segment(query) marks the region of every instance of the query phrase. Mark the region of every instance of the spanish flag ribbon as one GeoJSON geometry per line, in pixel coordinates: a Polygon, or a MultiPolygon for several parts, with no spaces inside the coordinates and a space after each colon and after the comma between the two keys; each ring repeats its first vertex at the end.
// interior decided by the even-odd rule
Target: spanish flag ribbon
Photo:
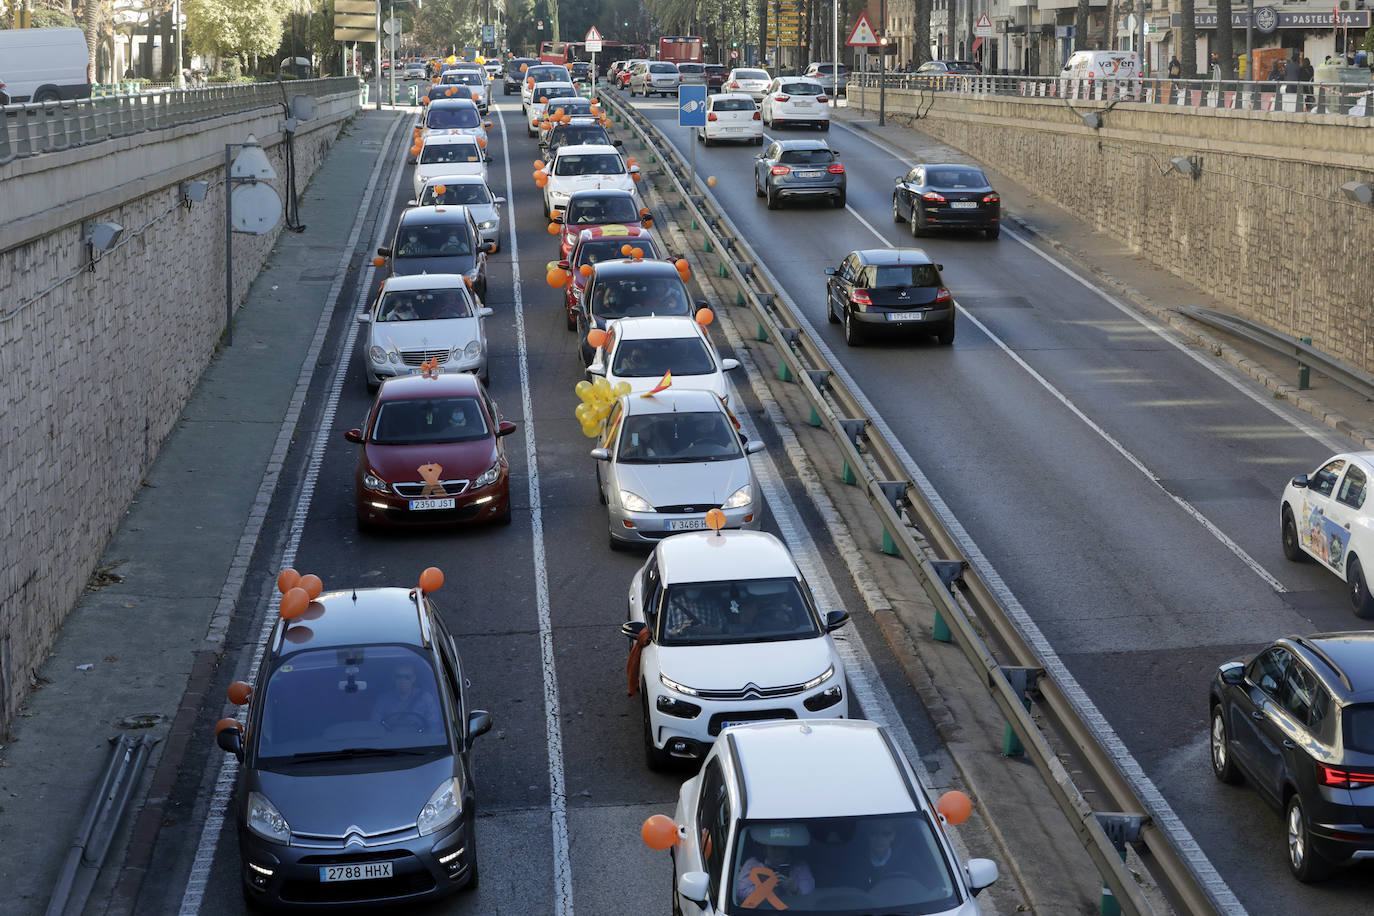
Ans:
{"type": "Polygon", "coordinates": [[[668,370],[657,385],[650,391],[641,395],[641,397],[650,397],[670,387],[672,382],[671,375],[671,370],[668,370]]]}

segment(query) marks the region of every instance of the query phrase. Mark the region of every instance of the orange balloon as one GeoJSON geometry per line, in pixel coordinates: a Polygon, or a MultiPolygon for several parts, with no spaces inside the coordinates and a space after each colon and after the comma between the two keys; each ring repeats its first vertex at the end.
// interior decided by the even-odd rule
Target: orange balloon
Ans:
{"type": "Polygon", "coordinates": [[[479,147],[485,149],[487,142],[485,138],[479,137],[477,140],[479,147]]]}
{"type": "Polygon", "coordinates": [[[305,590],[312,601],[320,595],[323,589],[323,584],[321,579],[317,575],[311,574],[307,574],[302,576],[298,586],[305,590]]]}
{"type": "Polygon", "coordinates": [[[536,178],[535,182],[538,187],[543,188],[548,184],[549,180],[547,175],[541,175],[536,178]]]}
{"type": "Polygon", "coordinates": [[[433,190],[436,195],[442,195],[446,194],[447,189],[446,185],[440,184],[433,186],[433,190]]]}
{"type": "Polygon", "coordinates": [[[637,172],[633,172],[631,178],[632,176],[633,181],[637,183],[641,181],[641,173],[637,172]]]}
{"type": "Polygon", "coordinates": [[[244,728],[240,721],[231,717],[226,717],[218,721],[215,726],[215,731],[216,735],[228,728],[236,728],[242,735],[244,728]]]}
{"type": "Polygon", "coordinates": [[[623,256],[627,257],[631,256],[633,249],[628,243],[622,246],[621,252],[623,256]]]}
{"type": "Polygon", "coordinates": [[[598,328],[594,328],[588,332],[587,341],[592,347],[597,348],[604,346],[608,337],[607,331],[598,328]]]}
{"type": "Polygon", "coordinates": [[[710,187],[714,187],[717,183],[717,178],[713,175],[706,178],[706,184],[710,187]]]}
{"type": "Polygon", "coordinates": [[[942,794],[937,804],[937,809],[947,824],[956,825],[964,823],[970,816],[972,808],[970,797],[962,792],[955,789],[942,794]]]}
{"type": "Polygon", "coordinates": [[[520,67],[520,72],[525,72],[528,68],[528,64],[524,64],[522,63],[520,67]]]}
{"type": "Polygon", "coordinates": [[[279,614],[283,619],[290,620],[300,616],[307,608],[310,602],[309,595],[303,587],[296,586],[286,592],[282,597],[279,609],[279,614]]]}
{"type": "Polygon", "coordinates": [[[535,160],[533,165],[536,170],[543,170],[545,167],[545,163],[541,160],[535,160]]]}
{"type": "Polygon", "coordinates": [[[638,259],[642,259],[643,255],[643,249],[638,247],[634,247],[631,252],[632,257],[638,259]]]}
{"type": "Polygon", "coordinates": [[[538,103],[546,105],[548,101],[547,96],[541,96],[538,103]]]}
{"type": "Polygon", "coordinates": [[[637,165],[637,161],[635,157],[631,156],[626,158],[626,162],[628,166],[633,166],[637,165]]]}
{"type": "Polygon", "coordinates": [[[584,264],[579,269],[579,273],[584,277],[590,277],[594,271],[590,264],[584,264]]]}
{"type": "Polygon", "coordinates": [[[481,99],[480,98],[479,94],[474,92],[473,94],[472,92],[472,100],[474,101],[478,101],[481,99]]]}
{"type": "Polygon", "coordinates": [[[676,844],[678,840],[678,828],[675,822],[668,816],[661,814],[651,816],[644,821],[641,830],[641,836],[645,844],[652,849],[660,851],[667,850],[676,844]]]}
{"type": "Polygon", "coordinates": [[[444,575],[441,569],[437,567],[428,567],[422,573],[419,579],[419,585],[422,592],[427,593],[437,591],[444,583],[444,575]]]}
{"type": "Polygon", "coordinates": [[[679,258],[673,263],[679,273],[689,270],[690,266],[688,261],[684,258],[679,258]]]}
{"type": "Polygon", "coordinates": [[[704,327],[710,325],[714,319],[714,314],[712,310],[708,308],[703,308],[698,310],[695,316],[697,323],[704,327]]]}
{"type": "Polygon", "coordinates": [[[555,222],[550,222],[548,225],[547,230],[549,234],[558,234],[560,230],[560,226],[555,222]]]}
{"type": "Polygon", "coordinates": [[[235,705],[241,706],[247,704],[252,694],[252,686],[243,681],[236,681],[230,684],[227,691],[228,700],[235,705]]]}
{"type": "Polygon", "coordinates": [[[546,277],[546,281],[551,288],[558,288],[564,286],[567,280],[567,273],[560,268],[554,267],[547,272],[546,277]]]}
{"type": "Polygon", "coordinates": [[[537,182],[540,178],[547,174],[541,170],[535,170],[532,174],[532,179],[537,182]]]}
{"type": "Polygon", "coordinates": [[[445,93],[446,96],[450,97],[456,92],[456,88],[449,88],[445,93]]]}
{"type": "Polygon", "coordinates": [[[726,523],[726,517],[724,512],[718,508],[712,508],[706,513],[705,520],[706,525],[713,530],[718,531],[722,529],[726,523]]]}
{"type": "Polygon", "coordinates": [[[280,592],[283,594],[291,588],[296,586],[301,578],[299,573],[293,568],[288,567],[280,572],[277,578],[277,584],[280,592]]]}
{"type": "Polygon", "coordinates": [[[564,116],[565,112],[563,108],[559,108],[554,111],[554,116],[560,119],[564,116]]]}
{"type": "Polygon", "coordinates": [[[483,126],[485,130],[491,130],[493,126],[493,122],[489,120],[483,121],[483,126]]]}
{"type": "Polygon", "coordinates": [[[375,267],[381,267],[385,266],[386,262],[385,258],[381,256],[377,256],[373,258],[372,262],[375,267]]]}

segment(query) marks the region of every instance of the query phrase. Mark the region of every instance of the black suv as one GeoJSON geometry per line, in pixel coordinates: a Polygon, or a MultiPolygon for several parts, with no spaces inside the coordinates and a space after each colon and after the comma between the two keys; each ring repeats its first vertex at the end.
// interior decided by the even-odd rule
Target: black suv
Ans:
{"type": "Polygon", "coordinates": [[[852,347],[870,333],[889,334],[907,332],[934,334],[942,345],[952,344],[955,334],[955,310],[951,292],[944,284],[940,272],[944,265],[933,263],[922,249],[871,249],[852,251],[837,268],[827,268],[827,318],[832,323],[843,323],[845,342],[852,347]]]}
{"type": "Polygon", "coordinates": [[[385,277],[426,273],[461,274],[467,278],[474,293],[484,301],[486,297],[486,257],[495,250],[496,242],[482,240],[477,224],[466,206],[416,206],[402,211],[391,246],[377,248],[378,257],[385,259],[385,277]]]}
{"type": "Polygon", "coordinates": [[[671,260],[618,259],[596,263],[577,304],[575,320],[579,341],[579,351],[584,366],[590,365],[596,351],[587,340],[587,334],[594,328],[605,329],[610,320],[629,317],[666,316],[691,316],[706,305],[705,301],[692,302],[682,279],[671,260]]]}
{"type": "Polygon", "coordinates": [[[504,67],[503,95],[509,95],[513,93],[518,93],[525,78],[525,73],[521,68],[538,65],[540,61],[533,58],[513,58],[505,61],[504,67]]]}
{"type": "Polygon", "coordinates": [[[323,593],[293,620],[278,620],[251,691],[239,683],[229,689],[235,703],[248,693],[245,722],[220,722],[216,743],[240,759],[234,814],[242,863],[242,891],[249,905],[315,907],[349,904],[391,905],[435,899],[478,883],[474,787],[469,757],[474,739],[491,728],[491,716],[471,707],[456,644],[427,595],[417,588],[368,588],[323,593]]]}
{"type": "Polygon", "coordinates": [[[1268,802],[1285,812],[1289,867],[1296,879],[1307,883],[1327,877],[1334,864],[1374,848],[1374,632],[1356,631],[1281,638],[1251,657],[1221,664],[1209,690],[1211,766],[1220,782],[1234,783],[1245,777],[1268,802]]]}

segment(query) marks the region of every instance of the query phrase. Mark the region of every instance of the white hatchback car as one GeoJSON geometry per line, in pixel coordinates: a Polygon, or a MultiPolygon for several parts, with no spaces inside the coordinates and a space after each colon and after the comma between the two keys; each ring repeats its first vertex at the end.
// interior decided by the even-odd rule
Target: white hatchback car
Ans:
{"type": "Polygon", "coordinates": [[[634,177],[640,171],[638,166],[630,166],[615,146],[585,144],[559,147],[547,169],[548,180],[544,190],[544,215],[549,218],[554,210],[563,210],[573,192],[595,188],[614,188],[636,193],[637,189],[634,177]]]}
{"type": "Polygon", "coordinates": [[[682,533],[662,540],[630,583],[624,635],[636,641],[646,763],[659,770],[674,760],[700,760],[724,728],[747,722],[784,719],[845,718],[848,713],[848,689],[843,662],[829,634],[850,620],[846,610],[821,611],[786,546],[772,534],[756,531],[682,533]]]}
{"type": "Polygon", "coordinates": [[[768,90],[772,80],[767,71],[757,68],[735,68],[730,71],[723,84],[722,91],[727,92],[741,92],[750,95],[756,102],[760,102],[768,90]]]}
{"type": "Polygon", "coordinates": [[[715,743],[700,772],[681,787],[674,817],[681,837],[673,852],[675,910],[689,916],[748,913],[788,909],[808,913],[918,913],[933,916],[978,916],[982,912],[974,896],[998,879],[998,866],[990,859],[960,860],[950,840],[949,830],[914,770],[881,725],[861,720],[813,720],[754,724],[727,729],[715,743]]]}
{"type": "Polygon", "coordinates": [[[785,125],[807,125],[822,130],[830,130],[829,98],[819,81],[802,77],[781,77],[773,81],[761,104],[763,122],[769,129],[776,130],[785,125]]]}
{"type": "Polygon", "coordinates": [[[753,98],[745,93],[731,92],[708,95],[706,125],[695,130],[697,140],[708,146],[721,141],[741,141],[761,145],[763,141],[763,126],[759,109],[753,98]]]}
{"type": "Polygon", "coordinates": [[[1295,477],[1286,485],[1281,500],[1281,529],[1283,552],[1289,560],[1300,561],[1313,557],[1347,583],[1352,609],[1360,617],[1374,617],[1374,599],[1371,595],[1369,575],[1362,568],[1367,561],[1374,570],[1374,512],[1367,502],[1371,479],[1374,475],[1374,452],[1336,454],[1311,474],[1295,477]]]}
{"type": "Polygon", "coordinates": [[[470,290],[463,276],[455,274],[417,274],[389,277],[384,283],[371,310],[358,316],[358,321],[367,326],[367,338],[364,344],[365,383],[370,392],[388,378],[419,373],[423,362],[436,359],[438,371],[445,373],[468,372],[477,374],[485,385],[488,380],[487,353],[484,319],[494,313],[492,309],[482,306],[470,290]]]}
{"type": "Polygon", "coordinates": [[[423,142],[413,173],[413,186],[414,198],[418,200],[427,181],[440,175],[473,175],[487,182],[488,174],[487,156],[474,137],[461,135],[443,135],[426,138],[423,142]]]}
{"type": "Polygon", "coordinates": [[[702,325],[693,318],[677,315],[618,319],[608,324],[606,344],[598,349],[586,371],[591,378],[604,377],[613,389],[621,380],[629,384],[631,394],[641,394],[654,388],[668,371],[672,372],[671,380],[674,388],[692,388],[710,391],[723,401],[728,403],[729,389],[725,372],[739,368],[738,359],[721,358],[702,325]]]}

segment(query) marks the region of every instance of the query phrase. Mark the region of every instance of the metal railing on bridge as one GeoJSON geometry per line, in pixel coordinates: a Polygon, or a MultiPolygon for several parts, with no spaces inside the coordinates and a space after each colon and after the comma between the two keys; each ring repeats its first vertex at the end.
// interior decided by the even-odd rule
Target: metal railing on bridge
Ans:
{"type": "Polygon", "coordinates": [[[58,102],[16,104],[0,107],[0,165],[17,158],[70,149],[151,130],[156,130],[239,112],[284,104],[282,85],[289,85],[290,94],[322,97],[359,89],[360,83],[354,76],[307,80],[291,80],[289,84],[259,83],[213,86],[201,88],[147,90],[58,102]]]}

